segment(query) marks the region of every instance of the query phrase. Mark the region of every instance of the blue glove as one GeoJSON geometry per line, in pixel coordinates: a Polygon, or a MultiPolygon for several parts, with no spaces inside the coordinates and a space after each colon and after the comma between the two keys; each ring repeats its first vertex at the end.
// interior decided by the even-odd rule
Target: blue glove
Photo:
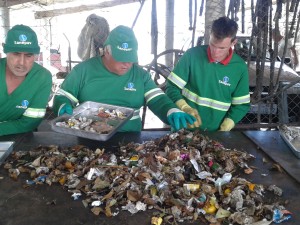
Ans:
{"type": "Polygon", "coordinates": [[[64,114],[68,114],[71,115],[73,114],[73,110],[72,106],[68,104],[65,104],[61,106],[58,113],[58,116],[60,116],[64,114]]]}
{"type": "Polygon", "coordinates": [[[182,128],[187,128],[187,123],[192,124],[196,121],[196,118],[178,109],[172,108],[174,109],[170,109],[167,116],[168,121],[172,128],[176,129],[174,130],[176,131],[182,128]]]}

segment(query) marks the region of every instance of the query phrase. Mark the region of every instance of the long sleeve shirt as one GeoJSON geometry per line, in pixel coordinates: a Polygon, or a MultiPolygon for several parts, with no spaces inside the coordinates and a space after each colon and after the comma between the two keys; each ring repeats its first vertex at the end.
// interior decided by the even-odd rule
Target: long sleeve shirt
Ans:
{"type": "Polygon", "coordinates": [[[36,129],[41,122],[46,112],[46,107],[48,103],[52,85],[52,78],[51,74],[48,70],[36,63],[34,63],[32,68],[26,76],[23,82],[10,94],[8,94],[6,82],[6,58],[2,58],[0,61],[0,136],[4,135],[28,132],[36,129]]]}
{"type": "Polygon", "coordinates": [[[243,60],[231,50],[229,56],[221,62],[213,62],[209,55],[209,51],[208,46],[198,46],[188,50],[180,59],[171,73],[168,77],[167,87],[166,92],[169,97],[175,102],[180,99],[184,99],[191,107],[197,109],[202,120],[201,130],[215,131],[219,129],[220,125],[225,118],[230,118],[236,123],[242,119],[248,111],[250,106],[249,82],[247,66],[243,60]]]}
{"type": "Polygon", "coordinates": [[[125,75],[116,75],[107,70],[105,66],[103,65],[101,57],[94,57],[83,62],[75,66],[62,84],[61,88],[55,96],[53,109],[57,114],[62,104],[71,104],[73,107],[86,101],[90,101],[132,108],[135,109],[134,116],[121,127],[119,131],[140,131],[142,128],[140,113],[140,109],[145,103],[155,115],[159,117],[163,122],[167,123],[167,113],[172,108],[178,108],[154,82],[151,78],[150,74],[139,66],[134,63],[132,67],[125,75]]]}

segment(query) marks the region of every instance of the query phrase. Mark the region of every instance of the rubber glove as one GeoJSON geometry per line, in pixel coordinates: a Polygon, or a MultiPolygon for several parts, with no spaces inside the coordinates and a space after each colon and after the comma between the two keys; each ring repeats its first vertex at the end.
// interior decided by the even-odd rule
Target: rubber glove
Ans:
{"type": "Polygon", "coordinates": [[[196,118],[176,108],[173,108],[168,111],[167,116],[168,121],[172,128],[176,131],[182,128],[187,128],[187,123],[192,124],[196,121],[196,118]]]}
{"type": "Polygon", "coordinates": [[[189,124],[188,127],[190,128],[194,128],[199,127],[202,123],[201,118],[197,110],[189,106],[185,100],[183,99],[181,99],[177,101],[176,104],[178,107],[178,108],[187,113],[191,115],[196,118],[196,120],[193,124],[189,124]]]}
{"type": "Polygon", "coordinates": [[[235,125],[234,121],[233,120],[229,118],[225,118],[220,126],[220,131],[230,131],[235,125]]]}
{"type": "Polygon", "coordinates": [[[64,114],[68,114],[71,115],[73,114],[73,110],[72,106],[68,104],[65,104],[61,106],[58,113],[58,116],[60,116],[64,114]]]}

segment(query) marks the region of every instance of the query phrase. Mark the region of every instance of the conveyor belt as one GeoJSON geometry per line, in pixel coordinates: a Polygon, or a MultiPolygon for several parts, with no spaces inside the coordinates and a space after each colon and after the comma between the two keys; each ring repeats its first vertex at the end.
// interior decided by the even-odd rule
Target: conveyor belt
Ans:
{"type": "MultiPolygon", "coordinates": [[[[104,224],[117,225],[121,224],[128,225],[146,225],[150,224],[153,211],[140,212],[131,216],[130,212],[122,211],[116,216],[108,219],[104,214],[97,216],[93,215],[89,209],[84,207],[81,201],[74,201],[71,197],[71,193],[66,192],[60,185],[37,185],[24,189],[23,187],[25,177],[21,177],[16,181],[12,180],[4,168],[0,168],[0,211],[0,215],[6,215],[0,218],[0,224],[6,225],[11,224],[17,225],[30,224],[41,224],[45,225],[60,224],[83,224],[87,225],[104,224]]],[[[299,205],[300,199],[299,191],[300,185],[295,179],[296,173],[293,173],[293,177],[285,173],[269,170],[274,162],[268,155],[270,155],[277,163],[279,160],[278,149],[284,150],[285,164],[289,163],[292,164],[292,159],[295,159],[285,143],[281,139],[278,133],[256,131],[244,133],[234,131],[230,132],[221,132],[207,133],[208,137],[219,141],[228,148],[233,148],[246,151],[255,156],[255,160],[250,161],[248,165],[255,169],[252,174],[241,174],[248,180],[256,184],[262,184],[266,185],[274,184],[283,189],[283,199],[288,200],[287,209],[293,213],[292,219],[283,224],[300,225],[299,205]],[[268,158],[269,162],[265,164],[263,158],[268,158]],[[261,149],[257,149],[256,145],[259,145],[261,149]]],[[[57,145],[62,146],[85,145],[94,149],[98,147],[113,151],[116,150],[121,143],[136,142],[141,143],[148,140],[158,139],[169,132],[158,132],[144,131],[140,133],[118,133],[106,142],[91,140],[53,132],[37,132],[11,136],[4,136],[0,137],[0,141],[16,141],[14,148],[15,151],[23,150],[26,151],[40,145],[57,145]]],[[[294,170],[299,170],[299,162],[297,160],[294,170]]],[[[199,220],[188,224],[199,224],[199,220]]]]}
{"type": "Polygon", "coordinates": [[[292,152],[288,145],[284,141],[281,137],[278,131],[245,131],[244,134],[248,137],[262,150],[271,158],[276,162],[280,164],[282,168],[300,183],[300,160],[292,152]]]}

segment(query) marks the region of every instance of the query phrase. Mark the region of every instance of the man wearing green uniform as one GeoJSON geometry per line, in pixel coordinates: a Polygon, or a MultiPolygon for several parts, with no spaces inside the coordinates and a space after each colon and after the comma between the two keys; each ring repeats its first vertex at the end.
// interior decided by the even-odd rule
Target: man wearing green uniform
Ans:
{"type": "Polygon", "coordinates": [[[8,31],[5,44],[3,46],[4,52],[8,57],[0,59],[0,106],[0,136],[4,135],[20,133],[32,131],[38,127],[42,120],[46,112],[46,108],[50,94],[52,83],[52,77],[50,72],[46,69],[34,62],[35,54],[39,54],[40,50],[36,34],[30,27],[23,25],[16,25],[8,31]]]}
{"type": "Polygon", "coordinates": [[[200,46],[194,47],[186,51],[168,77],[166,93],[177,105],[180,109],[194,116],[198,120],[189,128],[198,128],[202,130],[214,131],[218,130],[223,131],[229,131],[242,119],[249,110],[250,103],[248,69],[244,61],[237,55],[233,52],[232,48],[236,43],[236,35],[238,27],[236,22],[226,17],[221,17],[213,22],[208,46],[200,46]]]}
{"type": "Polygon", "coordinates": [[[90,101],[127,107],[135,109],[134,116],[118,131],[141,131],[142,126],[139,109],[146,103],[149,108],[164,122],[169,124],[176,130],[187,126],[187,123],[194,123],[195,118],[179,110],[173,102],[165,95],[163,91],[156,86],[149,73],[137,65],[138,59],[137,54],[138,44],[135,36],[132,30],[125,26],[119,26],[111,31],[105,43],[104,56],[94,57],[83,62],[74,67],[73,69],[63,82],[54,99],[53,109],[56,114],[61,115],[65,113],[72,114],[73,107],[86,101],[90,101]]]}

